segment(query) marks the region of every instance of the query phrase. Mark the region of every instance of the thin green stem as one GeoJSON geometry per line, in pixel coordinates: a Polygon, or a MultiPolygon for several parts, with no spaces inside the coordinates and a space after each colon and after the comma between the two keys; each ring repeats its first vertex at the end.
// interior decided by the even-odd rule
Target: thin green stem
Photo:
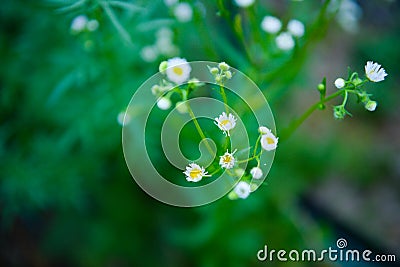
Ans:
{"type": "Polygon", "coordinates": [[[320,105],[325,103],[335,98],[343,93],[348,91],[345,89],[341,89],[343,90],[339,90],[324,98],[314,104],[307,110],[297,119],[292,122],[289,127],[282,132],[281,137],[281,138],[285,140],[290,137],[297,128],[311,115],[314,111],[318,109],[320,105]]]}
{"type": "Polygon", "coordinates": [[[221,84],[220,87],[220,93],[222,97],[224,104],[226,113],[228,114],[229,112],[227,100],[227,97],[223,86],[221,84]]]}
{"type": "Polygon", "coordinates": [[[259,135],[254,148],[253,153],[253,158],[255,156],[258,148],[258,144],[259,144],[261,138],[261,134],[259,135]]]}
{"type": "Polygon", "coordinates": [[[192,110],[189,104],[187,104],[188,112],[192,119],[199,134],[204,141],[205,139],[205,144],[207,148],[207,149],[212,156],[214,155],[214,152],[209,143],[196,118],[195,115],[192,110]]]}
{"type": "Polygon", "coordinates": [[[243,160],[237,161],[237,165],[238,164],[244,163],[250,161],[254,159],[256,159],[262,154],[262,150],[260,153],[247,159],[243,160]]]}

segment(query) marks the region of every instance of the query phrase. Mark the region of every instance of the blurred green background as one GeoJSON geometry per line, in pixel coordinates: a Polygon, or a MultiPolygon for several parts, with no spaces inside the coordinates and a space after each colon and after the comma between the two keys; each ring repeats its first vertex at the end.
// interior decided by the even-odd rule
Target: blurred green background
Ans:
{"type": "MultiPolygon", "coordinates": [[[[400,256],[400,133],[399,48],[400,5],[398,1],[357,1],[353,26],[347,29],[337,9],[328,7],[320,0],[290,1],[257,1],[250,8],[239,8],[232,0],[188,1],[193,13],[189,21],[180,21],[173,7],[161,1],[44,0],[40,1],[4,0],[0,8],[0,74],[0,152],[1,266],[255,266],[268,264],[257,260],[256,253],[265,246],[276,249],[324,249],[335,246],[337,237],[346,237],[350,246],[400,256]],[[133,93],[149,77],[158,71],[158,63],[173,56],[180,56],[189,60],[224,61],[245,73],[256,82],[263,91],[275,115],[278,133],[319,98],[316,86],[326,75],[329,93],[334,91],[333,81],[338,77],[347,77],[347,66],[361,74],[367,60],[374,60],[383,65],[389,75],[385,81],[378,84],[367,84],[379,104],[375,112],[368,112],[352,98],[349,108],[353,115],[342,121],[334,121],[330,104],[325,111],[317,111],[289,140],[281,140],[272,169],[265,185],[245,200],[230,201],[228,197],[199,208],[176,208],[159,203],[141,190],[131,177],[124,161],[121,142],[121,127],[116,118],[126,108],[133,93]],[[293,52],[283,53],[273,50],[271,38],[259,26],[264,15],[275,15],[285,22],[295,17],[306,25],[306,35],[298,40],[293,52]],[[71,23],[79,14],[98,22],[98,26],[78,32],[71,31],[71,23]],[[154,51],[162,27],[168,27],[172,32],[169,49],[154,51]]],[[[356,266],[346,262],[321,262],[318,266],[356,266]]],[[[311,263],[282,263],[275,261],[273,265],[309,266],[311,263]]]]}

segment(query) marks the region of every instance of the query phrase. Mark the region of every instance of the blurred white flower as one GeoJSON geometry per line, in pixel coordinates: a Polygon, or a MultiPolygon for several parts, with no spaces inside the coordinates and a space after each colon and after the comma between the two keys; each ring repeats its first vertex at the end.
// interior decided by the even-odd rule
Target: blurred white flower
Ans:
{"type": "Polygon", "coordinates": [[[372,112],[373,110],[374,112],[377,106],[377,102],[375,101],[369,100],[365,105],[365,107],[367,110],[372,112]]]}
{"type": "Polygon", "coordinates": [[[240,181],[236,186],[234,189],[234,191],[238,197],[244,199],[248,197],[250,193],[251,189],[249,184],[243,181],[240,181]]]}
{"type": "Polygon", "coordinates": [[[345,80],[342,78],[337,78],[334,83],[337,88],[340,89],[344,87],[345,85],[345,80]]]}
{"type": "Polygon", "coordinates": [[[187,3],[183,2],[176,5],[174,9],[174,14],[178,21],[183,23],[188,22],[192,19],[193,13],[192,7],[187,3]]]}
{"type": "Polygon", "coordinates": [[[268,151],[271,151],[277,148],[278,140],[278,138],[271,132],[268,133],[261,136],[261,144],[262,148],[268,151]]]}
{"type": "Polygon", "coordinates": [[[215,118],[215,124],[223,131],[225,135],[230,136],[230,135],[229,131],[235,127],[236,123],[236,119],[230,112],[228,115],[224,112],[217,118],[215,118]]]}
{"type": "Polygon", "coordinates": [[[237,6],[245,8],[250,6],[250,5],[254,4],[255,0],[235,0],[235,2],[237,6]]]}
{"type": "Polygon", "coordinates": [[[261,24],[261,29],[268,33],[274,34],[280,31],[282,26],[282,25],[281,21],[277,18],[272,16],[265,16],[262,21],[261,24]]]}
{"type": "Polygon", "coordinates": [[[259,132],[259,133],[263,134],[267,134],[271,132],[272,131],[268,128],[264,126],[260,126],[258,130],[259,132]]]}
{"type": "Polygon", "coordinates": [[[173,35],[173,31],[170,28],[164,27],[160,28],[156,33],[156,37],[159,38],[163,38],[172,39],[173,35]]]}
{"type": "Polygon", "coordinates": [[[381,65],[372,61],[368,61],[366,65],[365,66],[365,72],[368,79],[373,82],[378,82],[383,81],[388,74],[386,72],[384,68],[381,68],[381,65]]]}
{"type": "Polygon", "coordinates": [[[304,35],[305,29],[304,24],[298,20],[292,19],[294,20],[290,20],[287,26],[288,31],[294,36],[298,37],[302,37],[304,35]]]}
{"type": "Polygon", "coordinates": [[[183,172],[186,176],[186,180],[190,182],[196,182],[200,181],[203,177],[208,177],[212,175],[208,175],[204,168],[199,166],[199,165],[194,163],[190,163],[186,168],[186,170],[187,171],[183,172]]]}
{"type": "Polygon", "coordinates": [[[223,62],[220,62],[218,65],[219,69],[221,69],[223,71],[228,71],[230,67],[227,63],[223,62]]]}
{"type": "Polygon", "coordinates": [[[168,65],[168,67],[166,70],[166,74],[169,80],[176,83],[177,84],[181,84],[187,81],[190,77],[191,67],[187,61],[186,59],[182,58],[174,57],[176,58],[172,58],[167,61],[168,65]]]}
{"type": "Polygon", "coordinates": [[[171,106],[171,102],[169,98],[164,97],[160,97],[157,101],[157,105],[160,109],[165,110],[169,109],[171,106]]]}
{"type": "Polygon", "coordinates": [[[99,22],[95,19],[91,19],[93,20],[88,21],[86,25],[87,30],[92,32],[98,29],[99,25],[99,22]]]}
{"type": "Polygon", "coordinates": [[[141,49],[140,54],[141,58],[146,62],[153,62],[157,59],[158,55],[158,51],[156,47],[154,46],[152,46],[148,45],[150,46],[145,46],[141,49]]]}
{"type": "Polygon", "coordinates": [[[293,49],[293,48],[295,44],[294,40],[291,34],[287,32],[283,32],[277,36],[275,40],[276,42],[276,44],[279,49],[287,51],[293,49]]]}
{"type": "Polygon", "coordinates": [[[123,126],[128,125],[131,119],[131,118],[129,114],[124,112],[125,111],[121,111],[117,116],[117,120],[120,125],[123,126]]]}
{"type": "Polygon", "coordinates": [[[250,171],[250,173],[254,179],[259,179],[261,178],[263,174],[262,170],[258,167],[253,167],[250,171]]]}
{"type": "Polygon", "coordinates": [[[358,31],[359,25],[359,21],[361,17],[362,13],[362,9],[360,7],[355,1],[351,0],[343,0],[339,2],[338,0],[332,0],[330,4],[330,8],[332,12],[337,12],[336,19],[340,26],[346,31],[350,33],[354,33],[358,31]]]}
{"type": "Polygon", "coordinates": [[[72,22],[70,28],[72,32],[78,33],[84,30],[85,30],[88,20],[88,18],[84,15],[80,15],[76,17],[75,17],[72,22]]]}
{"type": "Polygon", "coordinates": [[[175,5],[178,1],[179,0],[164,0],[165,5],[167,6],[171,6],[175,5]]]}
{"type": "Polygon", "coordinates": [[[220,159],[219,164],[221,167],[222,168],[230,169],[234,167],[235,161],[235,160],[234,156],[233,156],[236,151],[236,150],[231,153],[228,152],[228,149],[225,154],[222,156],[220,156],[220,159]]]}

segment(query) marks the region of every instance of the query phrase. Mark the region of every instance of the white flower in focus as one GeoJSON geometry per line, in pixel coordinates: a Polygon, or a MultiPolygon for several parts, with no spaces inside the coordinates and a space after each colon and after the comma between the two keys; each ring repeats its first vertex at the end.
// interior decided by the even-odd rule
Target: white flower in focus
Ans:
{"type": "Polygon", "coordinates": [[[287,32],[283,32],[276,37],[276,45],[277,45],[279,49],[287,51],[293,49],[293,48],[295,44],[294,40],[291,34],[287,32]]]}
{"type": "Polygon", "coordinates": [[[271,132],[268,133],[261,136],[261,144],[262,148],[268,151],[271,151],[277,148],[278,140],[278,138],[271,132]]]}
{"type": "Polygon", "coordinates": [[[235,161],[235,160],[234,156],[233,156],[236,151],[236,149],[234,152],[230,153],[229,154],[228,149],[225,154],[222,156],[220,156],[220,160],[219,163],[222,169],[223,168],[230,169],[234,167],[235,161]]]}
{"type": "Polygon", "coordinates": [[[274,34],[280,31],[282,25],[281,21],[277,18],[272,16],[265,16],[262,21],[261,24],[261,29],[268,33],[274,34]]]}
{"type": "Polygon", "coordinates": [[[188,22],[192,19],[193,13],[192,7],[187,3],[183,2],[184,3],[180,3],[174,7],[174,14],[178,21],[183,23],[188,22]]]}
{"type": "Polygon", "coordinates": [[[250,171],[250,173],[254,179],[259,179],[261,178],[263,174],[262,170],[258,167],[253,167],[250,171]]]}
{"type": "Polygon", "coordinates": [[[84,15],[80,15],[76,17],[75,17],[72,22],[70,27],[71,31],[72,31],[77,33],[82,31],[85,30],[88,20],[88,18],[84,15]]]}
{"type": "Polygon", "coordinates": [[[146,62],[153,62],[157,59],[158,55],[158,50],[153,46],[145,46],[141,49],[140,54],[141,58],[146,62]]]}
{"type": "Polygon", "coordinates": [[[365,67],[365,72],[368,79],[373,82],[378,82],[383,81],[388,74],[386,73],[384,68],[381,68],[381,65],[372,61],[368,61],[365,67]]]}
{"type": "Polygon", "coordinates": [[[166,70],[166,74],[169,80],[176,83],[177,84],[181,84],[185,82],[189,79],[191,70],[191,66],[189,64],[186,60],[186,59],[182,58],[174,57],[176,58],[172,58],[167,61],[168,67],[166,70]]]}
{"type": "Polygon", "coordinates": [[[99,22],[95,19],[91,19],[93,20],[88,21],[86,25],[87,30],[91,31],[92,32],[98,29],[99,25],[99,22]]]}
{"type": "Polygon", "coordinates": [[[369,100],[365,105],[365,107],[367,110],[372,112],[373,110],[374,112],[377,106],[377,102],[375,101],[373,101],[369,100]]]}
{"type": "Polygon", "coordinates": [[[164,97],[160,97],[157,101],[157,105],[160,109],[165,110],[169,109],[171,106],[171,102],[169,98],[164,97]]]}
{"type": "Polygon", "coordinates": [[[236,186],[234,189],[234,191],[237,195],[240,198],[244,199],[248,197],[250,193],[251,189],[249,184],[243,181],[240,181],[236,186]]]}
{"type": "Polygon", "coordinates": [[[256,1],[254,0],[235,0],[236,5],[240,7],[244,7],[242,8],[248,7],[254,3],[256,1]]]}
{"type": "Polygon", "coordinates": [[[334,83],[337,88],[340,89],[344,87],[345,85],[345,80],[342,78],[337,78],[334,83]]]}
{"type": "Polygon", "coordinates": [[[261,134],[267,134],[271,132],[272,131],[268,128],[264,126],[260,126],[258,130],[261,134]]]}
{"type": "Polygon", "coordinates": [[[215,118],[215,123],[224,133],[226,135],[230,136],[230,135],[229,131],[235,127],[236,123],[236,119],[230,112],[228,115],[224,112],[217,118],[215,118]]]}
{"type": "Polygon", "coordinates": [[[200,181],[203,177],[209,177],[212,175],[208,175],[204,168],[199,166],[199,165],[194,163],[190,163],[186,168],[186,170],[187,171],[183,172],[186,176],[186,180],[190,182],[196,182],[200,181]]]}
{"type": "Polygon", "coordinates": [[[297,20],[293,19],[295,20],[290,20],[287,26],[288,30],[292,35],[297,37],[301,37],[304,35],[305,29],[304,24],[298,20],[297,20]]]}

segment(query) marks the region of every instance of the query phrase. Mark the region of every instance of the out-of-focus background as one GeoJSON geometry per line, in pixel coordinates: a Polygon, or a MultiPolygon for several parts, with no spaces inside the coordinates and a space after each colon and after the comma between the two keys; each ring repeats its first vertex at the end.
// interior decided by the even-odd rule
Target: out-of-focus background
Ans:
{"type": "MultiPolygon", "coordinates": [[[[400,6],[398,1],[333,1],[328,5],[319,0],[295,1],[257,1],[247,9],[230,0],[209,1],[203,0],[186,1],[184,5],[175,1],[42,0],[38,1],[4,0],[0,7],[0,171],[0,228],[0,266],[254,266],[268,264],[257,260],[256,252],[266,246],[276,249],[311,249],[320,250],[335,246],[338,238],[346,238],[349,248],[369,249],[375,253],[395,254],[400,261],[400,97],[398,67],[400,60],[399,46],[400,6]],[[250,76],[263,91],[274,113],[278,132],[319,99],[317,85],[326,75],[328,92],[334,92],[333,81],[338,77],[347,77],[347,67],[362,74],[367,59],[380,62],[389,74],[384,82],[366,85],[379,105],[375,112],[367,112],[354,98],[350,100],[349,109],[354,116],[341,121],[333,120],[331,101],[325,110],[315,112],[290,139],[284,140],[279,144],[274,163],[264,186],[244,200],[231,201],[227,197],[200,208],[176,208],[159,203],[143,192],[130,176],[123,157],[121,141],[121,112],[126,108],[133,93],[147,78],[156,73],[160,62],[175,56],[183,57],[189,60],[224,61],[250,76]],[[296,47],[288,52],[277,51],[272,36],[262,31],[260,24],[266,14],[281,18],[283,25],[293,18],[305,23],[305,35],[296,40],[296,47]]],[[[325,262],[318,266],[356,266],[354,262],[325,262]]],[[[276,261],[274,265],[307,266],[311,263],[283,263],[276,261]]]]}

